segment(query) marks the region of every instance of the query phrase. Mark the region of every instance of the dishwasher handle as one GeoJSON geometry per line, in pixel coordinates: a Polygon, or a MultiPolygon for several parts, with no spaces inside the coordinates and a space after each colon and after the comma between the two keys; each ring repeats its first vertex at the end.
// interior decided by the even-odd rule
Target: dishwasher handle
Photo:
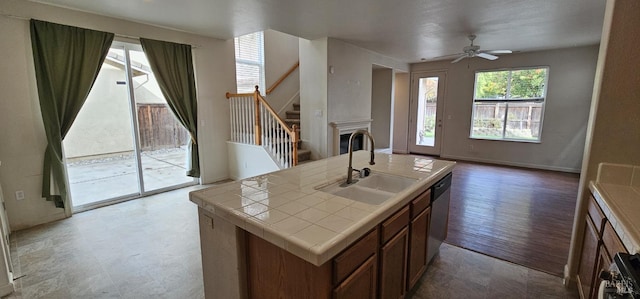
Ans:
{"type": "Polygon", "coordinates": [[[452,179],[452,173],[449,173],[449,174],[439,181],[433,185],[433,189],[432,191],[433,197],[432,201],[435,201],[441,195],[446,192],[450,188],[452,179]]]}

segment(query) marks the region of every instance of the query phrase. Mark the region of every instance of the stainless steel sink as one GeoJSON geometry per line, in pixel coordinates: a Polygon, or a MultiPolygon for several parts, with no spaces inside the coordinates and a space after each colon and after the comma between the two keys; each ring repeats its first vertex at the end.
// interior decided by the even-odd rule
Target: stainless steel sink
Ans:
{"type": "Polygon", "coordinates": [[[360,179],[346,186],[343,180],[327,185],[316,188],[317,190],[361,202],[377,205],[381,204],[399,192],[407,188],[418,181],[415,179],[398,176],[378,173],[374,173],[368,177],[360,179]]]}

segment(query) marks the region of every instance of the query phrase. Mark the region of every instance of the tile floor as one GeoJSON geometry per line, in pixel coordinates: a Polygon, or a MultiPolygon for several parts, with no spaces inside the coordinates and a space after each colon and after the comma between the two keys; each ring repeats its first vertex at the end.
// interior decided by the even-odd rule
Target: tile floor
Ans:
{"type": "MultiPolygon", "coordinates": [[[[196,205],[188,201],[188,192],[202,187],[194,186],[77,214],[68,219],[13,233],[11,239],[12,262],[16,276],[16,292],[7,298],[204,298],[203,290],[196,205]]],[[[577,298],[576,294],[567,290],[562,286],[560,278],[519,266],[447,244],[443,244],[441,251],[421,280],[411,297],[419,298],[577,298]]]]}

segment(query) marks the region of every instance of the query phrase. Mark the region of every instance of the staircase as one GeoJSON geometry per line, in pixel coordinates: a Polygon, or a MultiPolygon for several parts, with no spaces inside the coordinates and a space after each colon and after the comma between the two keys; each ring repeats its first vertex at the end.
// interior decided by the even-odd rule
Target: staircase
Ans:
{"type": "MultiPolygon", "coordinates": [[[[293,104],[293,111],[286,111],[285,120],[271,107],[259,90],[259,86],[255,86],[255,91],[251,93],[242,93],[234,94],[227,91],[226,96],[230,104],[231,137],[230,141],[235,143],[262,146],[280,169],[292,167],[303,161],[310,161],[310,151],[301,149],[301,144],[299,136],[300,114],[300,104],[293,104]]],[[[269,94],[299,66],[299,62],[297,62],[265,92],[269,94]]]]}
{"type": "MultiPolygon", "coordinates": [[[[300,104],[294,103],[293,106],[293,110],[286,111],[286,116],[285,121],[290,128],[295,124],[300,129],[300,104]]],[[[298,160],[298,164],[304,163],[310,161],[311,155],[311,151],[309,150],[301,149],[301,141],[302,140],[298,139],[297,146],[298,150],[297,152],[298,160]]]]}

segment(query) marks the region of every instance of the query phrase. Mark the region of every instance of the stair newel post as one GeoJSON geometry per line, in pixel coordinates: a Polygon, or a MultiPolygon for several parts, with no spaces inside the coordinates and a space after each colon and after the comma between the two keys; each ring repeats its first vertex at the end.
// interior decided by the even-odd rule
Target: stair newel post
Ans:
{"type": "Polygon", "coordinates": [[[295,124],[292,125],[293,134],[292,147],[293,147],[292,160],[292,165],[294,166],[298,165],[298,154],[297,156],[298,151],[299,131],[298,126],[295,124]]]}
{"type": "Polygon", "coordinates": [[[260,101],[259,97],[260,97],[259,87],[257,84],[255,87],[254,98],[255,108],[254,112],[255,118],[255,141],[256,145],[262,145],[261,138],[261,132],[260,111],[260,101]]]}

